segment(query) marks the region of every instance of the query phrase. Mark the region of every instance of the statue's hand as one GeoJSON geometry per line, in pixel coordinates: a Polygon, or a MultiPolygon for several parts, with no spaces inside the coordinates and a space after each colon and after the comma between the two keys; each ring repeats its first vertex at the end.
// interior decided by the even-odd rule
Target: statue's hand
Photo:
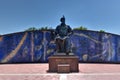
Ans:
{"type": "Polygon", "coordinates": [[[70,32],[69,34],[68,32],[68,36],[72,35],[73,33],[74,32],[70,32]]]}

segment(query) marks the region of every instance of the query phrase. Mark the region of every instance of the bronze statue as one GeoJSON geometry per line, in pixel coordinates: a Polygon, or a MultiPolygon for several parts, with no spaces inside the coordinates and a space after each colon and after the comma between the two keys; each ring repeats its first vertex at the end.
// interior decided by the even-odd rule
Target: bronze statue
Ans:
{"type": "Polygon", "coordinates": [[[56,47],[57,45],[56,49],[58,53],[66,53],[66,55],[70,55],[69,54],[71,51],[71,43],[69,38],[71,33],[72,33],[72,28],[71,30],[70,26],[66,25],[65,22],[65,17],[64,16],[60,19],[61,23],[61,24],[56,27],[55,31],[56,39],[55,37],[56,47]]]}

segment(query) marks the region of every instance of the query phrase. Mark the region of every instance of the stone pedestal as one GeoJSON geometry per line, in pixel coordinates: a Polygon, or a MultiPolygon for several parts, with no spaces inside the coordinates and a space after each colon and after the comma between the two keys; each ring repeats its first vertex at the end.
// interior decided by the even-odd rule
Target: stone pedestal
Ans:
{"type": "Polygon", "coordinates": [[[61,55],[57,56],[59,55],[55,55],[50,57],[49,56],[48,62],[49,60],[49,70],[47,71],[52,72],[62,72],[60,73],[64,72],[62,73],[74,72],[78,72],[79,71],[78,67],[79,68],[78,66],[79,60],[77,56],[71,55],[66,56],[68,55],[63,55],[59,56],[61,55]]]}

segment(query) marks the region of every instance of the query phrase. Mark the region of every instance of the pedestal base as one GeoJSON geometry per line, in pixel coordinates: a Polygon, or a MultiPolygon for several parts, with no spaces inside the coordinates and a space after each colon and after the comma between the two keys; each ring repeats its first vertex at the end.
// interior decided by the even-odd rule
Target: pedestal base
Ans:
{"type": "Polygon", "coordinates": [[[67,72],[67,73],[70,72],[78,72],[79,71],[78,67],[79,68],[78,66],[79,60],[77,56],[74,56],[70,55],[72,56],[68,55],[70,56],[63,55],[59,56],[56,55],[49,57],[48,61],[49,59],[49,70],[47,71],[52,72],[64,72],[62,73],[67,72]]]}

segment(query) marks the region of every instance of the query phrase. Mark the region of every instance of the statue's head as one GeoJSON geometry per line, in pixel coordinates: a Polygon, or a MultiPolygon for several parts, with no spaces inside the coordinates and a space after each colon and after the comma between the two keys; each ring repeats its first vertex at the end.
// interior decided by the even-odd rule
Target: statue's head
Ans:
{"type": "Polygon", "coordinates": [[[64,16],[59,20],[63,23],[65,23],[65,17],[64,16]]]}

